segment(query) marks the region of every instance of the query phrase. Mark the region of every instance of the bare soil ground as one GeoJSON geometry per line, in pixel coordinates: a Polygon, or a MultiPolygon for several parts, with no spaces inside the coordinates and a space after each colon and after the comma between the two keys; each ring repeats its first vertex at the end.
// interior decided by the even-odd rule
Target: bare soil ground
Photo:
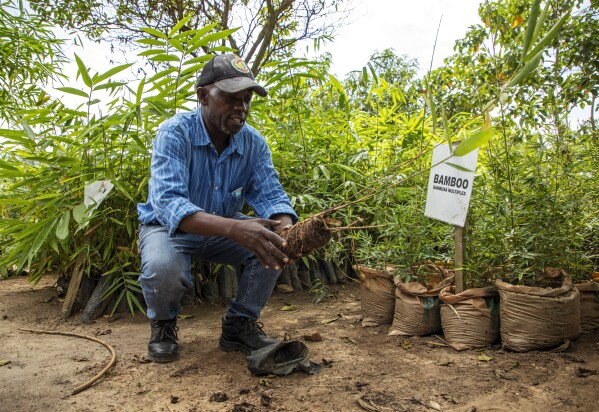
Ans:
{"type": "Polygon", "coordinates": [[[167,364],[148,363],[145,358],[150,329],[147,319],[142,315],[123,314],[116,319],[102,318],[91,324],[81,324],[77,315],[65,321],[60,316],[61,302],[54,284],[55,278],[48,276],[34,287],[23,278],[0,280],[0,366],[0,406],[1,411],[363,411],[599,411],[599,375],[577,377],[576,368],[599,371],[599,333],[582,335],[566,353],[539,352],[513,353],[503,351],[499,345],[480,351],[455,352],[435,336],[407,338],[387,335],[387,327],[363,328],[357,322],[361,313],[359,284],[331,286],[334,296],[315,306],[308,292],[274,293],[262,316],[266,331],[274,337],[300,339],[318,332],[323,338],[321,342],[307,342],[312,360],[323,365],[318,375],[296,373],[283,377],[257,377],[249,374],[244,354],[220,352],[218,348],[220,321],[225,306],[198,304],[185,307],[183,314],[191,316],[180,321],[181,360],[167,364]],[[74,337],[26,333],[22,328],[68,332],[97,337],[115,348],[118,359],[116,365],[89,389],[71,397],[71,391],[97,374],[111,360],[108,350],[96,342],[74,337]],[[285,304],[295,304],[297,311],[280,311],[285,304]],[[486,354],[491,360],[479,361],[480,354],[486,354]]]}

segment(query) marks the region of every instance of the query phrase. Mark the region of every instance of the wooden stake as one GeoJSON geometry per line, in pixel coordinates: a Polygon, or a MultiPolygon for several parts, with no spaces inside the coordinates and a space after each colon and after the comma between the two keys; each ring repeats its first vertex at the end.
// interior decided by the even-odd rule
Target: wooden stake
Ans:
{"type": "Polygon", "coordinates": [[[64,318],[68,318],[71,314],[72,308],[80,287],[83,274],[85,270],[85,262],[88,255],[88,246],[91,242],[91,234],[89,234],[84,236],[83,245],[82,249],[85,249],[78,255],[70,281],[63,305],[62,310],[62,314],[64,318]]]}
{"type": "Polygon", "coordinates": [[[464,261],[463,257],[464,253],[463,246],[463,228],[455,225],[454,231],[455,253],[455,292],[456,294],[460,293],[464,291],[464,282],[463,269],[464,261]]]}

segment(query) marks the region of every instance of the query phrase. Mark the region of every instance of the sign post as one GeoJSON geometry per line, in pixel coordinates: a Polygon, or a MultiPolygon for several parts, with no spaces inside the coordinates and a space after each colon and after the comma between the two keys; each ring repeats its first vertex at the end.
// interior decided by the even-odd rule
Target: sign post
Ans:
{"type": "Polygon", "coordinates": [[[465,223],[471,195],[478,153],[477,149],[463,156],[451,156],[449,145],[444,144],[434,148],[428,186],[425,216],[451,224],[455,226],[454,238],[455,246],[455,261],[456,273],[455,282],[456,294],[464,291],[463,268],[463,228],[465,223]]]}

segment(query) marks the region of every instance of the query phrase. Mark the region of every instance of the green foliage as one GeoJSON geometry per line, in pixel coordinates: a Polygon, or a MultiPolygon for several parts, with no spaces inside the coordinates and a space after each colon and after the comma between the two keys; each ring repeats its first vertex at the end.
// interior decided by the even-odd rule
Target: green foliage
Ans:
{"type": "MultiPolygon", "coordinates": [[[[545,266],[560,266],[580,278],[597,269],[599,252],[599,222],[596,216],[598,148],[587,129],[570,130],[558,108],[570,109],[585,96],[583,92],[567,102],[560,101],[553,89],[571,90],[574,73],[560,78],[561,64],[535,63],[538,57],[548,55],[537,45],[564,46],[557,30],[546,40],[556,24],[574,34],[577,30],[563,8],[535,3],[537,18],[530,18],[528,0],[486,4],[481,10],[487,25],[474,27],[457,46],[458,53],[431,76],[431,85],[425,97],[420,91],[425,81],[415,78],[415,64],[390,52],[376,53],[365,69],[339,80],[329,74],[329,59],[273,58],[263,65],[258,80],[269,88],[269,98],[254,98],[250,122],[264,134],[273,152],[273,162],[296,210],[302,219],[331,208],[343,227],[321,254],[337,260],[351,254],[361,263],[374,266],[392,264],[406,268],[427,261],[451,261],[453,254],[453,227],[423,216],[431,151],[436,144],[462,141],[455,151],[457,155],[480,148],[477,174],[466,230],[467,260],[471,285],[496,268],[524,277],[545,266]],[[481,46],[491,35],[503,50],[498,56],[481,46]]],[[[49,99],[41,105],[23,104],[14,113],[15,123],[0,130],[0,176],[3,182],[0,204],[1,267],[28,268],[33,281],[50,271],[69,273],[82,255],[88,276],[110,276],[111,285],[106,296],[114,296],[118,305],[124,299],[131,310],[142,309],[139,301],[136,203],[146,200],[152,140],[160,123],[178,111],[194,109],[193,79],[212,53],[231,50],[221,44],[234,33],[213,24],[196,30],[185,27],[190,17],[184,17],[166,31],[145,27],[140,60],[154,63],[157,73],[129,84],[118,78],[130,65],[122,65],[97,74],[75,55],[79,80],[59,89],[79,106],[49,99]],[[86,206],[83,196],[87,183],[109,180],[115,187],[100,205],[86,206]]],[[[577,52],[560,51],[584,71],[593,65],[577,52]]],[[[594,48],[594,39],[581,36],[573,42],[594,48]]],[[[591,94],[597,84],[584,86],[591,94]]]]}
{"type": "Polygon", "coordinates": [[[194,57],[189,52],[201,44],[208,46],[227,36],[230,32],[208,30],[190,30],[183,32],[155,33],[157,38],[164,39],[164,44],[150,49],[152,58],[163,63],[162,69],[150,79],[143,79],[136,85],[118,81],[117,76],[131,65],[122,65],[94,75],[75,54],[81,86],[60,87],[61,91],[86,102],[74,109],[58,101],[50,101],[42,108],[25,108],[14,112],[22,120],[18,128],[0,129],[1,145],[0,176],[5,183],[0,198],[0,235],[3,245],[1,267],[29,268],[31,280],[36,281],[47,271],[70,273],[81,254],[85,255],[87,276],[110,276],[112,285],[107,294],[117,296],[117,304],[125,297],[130,308],[141,308],[136,296],[139,291],[137,283],[139,259],[136,249],[137,203],[146,199],[152,140],[159,124],[178,110],[190,110],[184,104],[195,101],[192,76],[210,56],[194,57]],[[85,206],[84,189],[88,183],[109,180],[115,188],[100,205],[85,206]],[[108,92],[108,102],[103,102],[95,95],[102,90],[108,92]],[[107,115],[97,115],[92,108],[100,106],[107,115]]]}
{"type": "Polygon", "coordinates": [[[39,86],[44,83],[60,76],[60,68],[65,59],[59,48],[62,42],[54,36],[51,30],[51,25],[39,16],[28,13],[21,3],[14,0],[6,0],[0,3],[0,59],[2,63],[0,67],[0,125],[5,121],[10,123],[19,122],[14,113],[20,107],[41,107],[50,98],[39,86]]]}

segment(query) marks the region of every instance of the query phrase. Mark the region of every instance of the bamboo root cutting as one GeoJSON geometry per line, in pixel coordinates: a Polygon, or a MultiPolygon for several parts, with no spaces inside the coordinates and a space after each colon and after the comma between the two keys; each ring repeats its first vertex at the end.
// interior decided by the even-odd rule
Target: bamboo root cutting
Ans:
{"type": "Polygon", "coordinates": [[[331,229],[329,227],[334,220],[323,215],[319,214],[297,223],[289,228],[283,230],[279,235],[286,241],[286,245],[282,251],[289,256],[304,256],[326,245],[331,240],[331,229]]]}

